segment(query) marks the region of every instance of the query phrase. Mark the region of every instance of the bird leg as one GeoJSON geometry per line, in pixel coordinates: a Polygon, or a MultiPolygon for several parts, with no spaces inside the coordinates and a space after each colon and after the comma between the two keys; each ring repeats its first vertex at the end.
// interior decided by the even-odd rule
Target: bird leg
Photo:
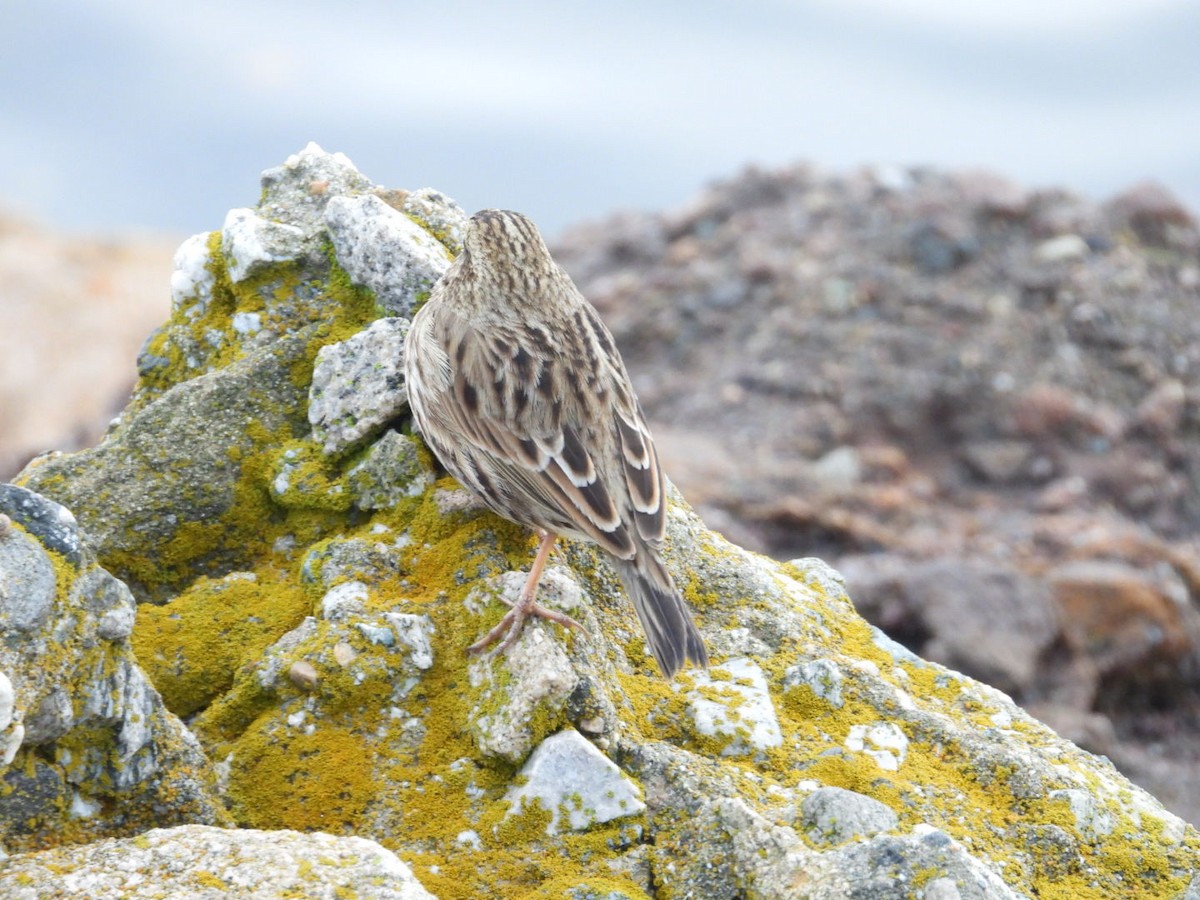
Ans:
{"type": "Polygon", "coordinates": [[[528,578],[516,602],[510,604],[511,608],[497,625],[482,638],[468,648],[470,652],[478,654],[497,641],[503,639],[494,653],[503,652],[515,642],[523,630],[525,619],[531,616],[548,619],[566,627],[574,627],[587,634],[584,627],[566,614],[547,608],[536,602],[537,588],[546,563],[557,537],[554,533],[540,532],[540,544],[528,578]]]}

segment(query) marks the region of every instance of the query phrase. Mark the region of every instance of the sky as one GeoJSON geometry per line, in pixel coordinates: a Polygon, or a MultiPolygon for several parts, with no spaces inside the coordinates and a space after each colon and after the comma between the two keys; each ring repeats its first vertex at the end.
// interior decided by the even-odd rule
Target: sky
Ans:
{"type": "Polygon", "coordinates": [[[552,235],[571,223],[626,209],[655,210],[682,206],[712,180],[731,177],[749,163],[771,168],[805,160],[835,173],[864,164],[988,168],[1030,187],[1065,187],[1100,201],[1143,179],[1157,180],[1200,211],[1200,4],[1192,0],[1017,0],[977,4],[954,0],[717,0],[493,3],[372,0],[337,5],[313,0],[220,0],[186,5],[147,0],[45,0],[7,4],[0,20],[0,208],[70,232],[119,233],[150,229],[187,234],[219,227],[227,209],[257,202],[259,173],[311,142],[347,154],[372,181],[393,188],[436,187],[472,211],[489,205],[524,210],[552,235]]]}

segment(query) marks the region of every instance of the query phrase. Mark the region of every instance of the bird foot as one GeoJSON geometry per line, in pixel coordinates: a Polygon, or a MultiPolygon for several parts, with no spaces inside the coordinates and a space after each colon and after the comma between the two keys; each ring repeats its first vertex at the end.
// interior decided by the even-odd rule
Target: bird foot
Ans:
{"type": "Polygon", "coordinates": [[[532,617],[541,618],[556,622],[562,626],[575,628],[587,635],[586,628],[566,614],[548,608],[536,602],[534,595],[523,593],[515,604],[505,600],[512,607],[499,623],[478,641],[468,648],[470,653],[479,654],[498,641],[500,642],[490,655],[494,655],[504,652],[517,640],[522,632],[527,618],[532,617]]]}

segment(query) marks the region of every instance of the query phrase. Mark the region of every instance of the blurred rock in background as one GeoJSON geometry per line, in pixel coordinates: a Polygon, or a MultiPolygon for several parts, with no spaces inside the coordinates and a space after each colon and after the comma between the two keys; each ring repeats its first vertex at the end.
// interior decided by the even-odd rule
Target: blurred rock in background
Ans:
{"type": "Polygon", "coordinates": [[[846,574],[849,593],[866,617],[912,650],[998,686],[1071,739],[1111,758],[1183,816],[1200,822],[1200,540],[1200,236],[1194,216],[1160,186],[1142,183],[1101,205],[1060,190],[1029,190],[989,173],[873,168],[836,176],[802,165],[778,171],[749,170],[713,187],[686,209],[663,214],[627,214],[569,229],[553,249],[614,330],[658,440],[664,467],[709,524],[736,542],[780,558],[820,555],[846,574]]]}
{"type": "Polygon", "coordinates": [[[169,315],[171,258],[179,239],[158,234],[110,238],[52,233],[28,221],[0,213],[0,480],[10,479],[32,456],[51,449],[70,450],[96,442],[111,416],[123,407],[136,376],[136,354],[144,338],[169,315]]]}

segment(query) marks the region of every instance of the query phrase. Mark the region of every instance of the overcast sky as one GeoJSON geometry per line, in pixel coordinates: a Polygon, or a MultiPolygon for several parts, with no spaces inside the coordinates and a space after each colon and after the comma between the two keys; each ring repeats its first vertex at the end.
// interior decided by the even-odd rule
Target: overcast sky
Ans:
{"type": "Polygon", "coordinates": [[[186,5],[149,0],[48,0],[7,4],[0,18],[0,206],[57,227],[98,232],[150,228],[186,233],[218,228],[227,209],[257,202],[259,170],[278,164],[310,140],[347,154],[370,179],[390,187],[437,187],[469,209],[500,205],[529,212],[551,233],[574,221],[625,208],[658,209],[682,204],[711,179],[732,175],[749,161],[772,167],[803,159],[837,171],[863,163],[987,167],[1031,186],[1062,186],[1101,199],[1141,179],[1155,178],[1200,210],[1200,4],[1193,0],[1017,0],[977,4],[954,0],[747,0],[743,2],[626,0],[573,4],[540,0],[518,4],[379,0],[334,5],[313,0],[226,0],[186,5]]]}

